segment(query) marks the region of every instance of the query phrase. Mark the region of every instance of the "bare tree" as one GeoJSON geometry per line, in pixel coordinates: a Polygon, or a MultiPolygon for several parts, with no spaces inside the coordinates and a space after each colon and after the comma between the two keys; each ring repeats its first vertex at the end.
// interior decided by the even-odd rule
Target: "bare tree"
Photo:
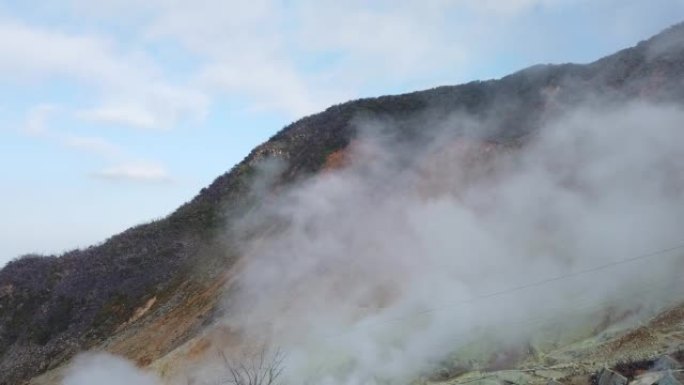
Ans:
{"type": "Polygon", "coordinates": [[[232,360],[227,357],[223,351],[218,352],[223,361],[228,372],[227,378],[221,384],[242,385],[278,385],[279,378],[283,370],[283,363],[285,356],[281,350],[269,351],[266,346],[262,346],[257,352],[251,354],[247,353],[239,360],[232,360]]]}

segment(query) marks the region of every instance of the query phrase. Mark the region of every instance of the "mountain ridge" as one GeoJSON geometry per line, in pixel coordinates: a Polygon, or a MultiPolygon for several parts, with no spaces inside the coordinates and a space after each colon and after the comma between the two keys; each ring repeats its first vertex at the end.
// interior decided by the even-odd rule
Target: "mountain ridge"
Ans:
{"type": "MultiPolygon", "coordinates": [[[[645,100],[683,102],[684,95],[684,22],[634,46],[588,64],[536,65],[498,79],[435,88],[398,95],[359,99],[332,106],[320,113],[307,116],[288,125],[250,152],[246,158],[201,190],[196,196],[163,219],[134,227],[86,249],[69,251],[60,256],[25,256],[8,263],[0,272],[0,384],[22,383],[45,371],[59,366],[79,351],[102,345],[113,336],[182,305],[190,298],[211,288],[240,257],[224,227],[240,217],[258,202],[259,196],[252,193],[252,182],[265,161],[278,160],[284,165],[273,182],[274,186],[290,184],[319,172],[331,154],[347,148],[357,133],[353,122],[360,118],[391,118],[400,134],[410,136],[416,134],[415,122],[427,114],[438,119],[459,111],[493,121],[494,131],[486,134],[486,139],[502,143],[524,141],[544,119],[555,113],[552,101],[569,106],[586,100],[588,94],[617,96],[621,101],[636,98],[645,100]],[[146,314],[134,319],[135,312],[151,302],[146,314]]],[[[214,316],[213,309],[207,311],[179,334],[178,340],[168,344],[167,351],[180,344],[214,316]]],[[[207,299],[206,307],[211,307],[212,299],[207,299]]]]}

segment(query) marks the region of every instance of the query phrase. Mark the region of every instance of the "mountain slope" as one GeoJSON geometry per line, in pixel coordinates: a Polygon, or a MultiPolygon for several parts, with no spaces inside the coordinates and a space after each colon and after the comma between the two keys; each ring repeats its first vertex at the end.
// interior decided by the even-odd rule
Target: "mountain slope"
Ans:
{"type": "Polygon", "coordinates": [[[455,112],[461,111],[488,121],[493,130],[478,134],[478,140],[513,146],[525,142],[542,122],[553,118],[560,110],[594,97],[609,97],[616,102],[634,99],[683,103],[684,99],[684,24],[679,24],[636,46],[586,65],[565,64],[535,66],[500,79],[439,88],[401,95],[358,100],[334,106],[287,126],[268,141],[254,149],[245,159],[165,219],[130,229],[96,246],[69,252],[59,257],[25,256],[10,263],[0,271],[0,384],[20,383],[60,365],[81,350],[102,346],[133,358],[145,365],[177,347],[202,328],[214,316],[220,288],[231,283],[231,268],[239,258],[231,233],[225,229],[260,202],[262,196],[251,187],[267,161],[278,160],[283,164],[265,190],[272,191],[320,172],[334,155],[343,151],[357,136],[355,122],[359,119],[392,120],[396,135],[408,142],[419,138],[425,128],[418,123],[428,116],[435,121],[446,121],[455,112]],[[166,330],[152,345],[146,339],[160,330],[166,330]]]}

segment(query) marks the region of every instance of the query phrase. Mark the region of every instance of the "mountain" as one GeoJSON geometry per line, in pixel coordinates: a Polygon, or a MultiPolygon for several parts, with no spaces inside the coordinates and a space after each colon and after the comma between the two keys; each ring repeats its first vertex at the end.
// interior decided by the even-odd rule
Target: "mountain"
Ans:
{"type": "MultiPolygon", "coordinates": [[[[231,284],[231,270],[240,259],[240,251],[235,245],[238,235],[225,230],[263,202],[263,191],[255,191],[254,186],[265,165],[275,160],[281,165],[263,189],[274,195],[281,189],[344,163],[345,152],[360,136],[355,122],[359,119],[392,120],[393,135],[409,144],[430,128],[419,124],[427,116],[438,122],[446,122],[457,111],[488,121],[491,130],[475,135],[477,141],[501,147],[522,147],[535,133],[539,126],[569,107],[585,103],[590,98],[610,99],[614,104],[635,100],[684,104],[684,24],[678,24],[635,46],[588,64],[537,65],[499,79],[442,87],[400,95],[356,100],[333,106],[320,113],[303,118],[285,127],[265,143],[257,147],[243,160],[166,218],[129,229],[97,245],[56,256],[25,255],[7,264],[0,272],[0,384],[20,384],[62,365],[77,353],[89,349],[103,349],[129,357],[141,365],[148,365],[188,341],[220,314],[219,294],[231,284]]],[[[468,138],[473,133],[455,132],[457,136],[468,138]]]]}

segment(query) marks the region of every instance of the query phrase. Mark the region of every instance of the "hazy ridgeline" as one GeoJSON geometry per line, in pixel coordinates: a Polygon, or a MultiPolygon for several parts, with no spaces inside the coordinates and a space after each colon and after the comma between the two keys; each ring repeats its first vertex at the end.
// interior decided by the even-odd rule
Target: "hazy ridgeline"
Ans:
{"type": "MultiPolygon", "coordinates": [[[[684,224],[682,199],[684,155],[683,111],[674,106],[631,102],[620,104],[595,101],[590,105],[563,110],[520,145],[495,143],[477,135],[493,131],[486,122],[457,112],[446,119],[420,121],[410,139],[395,134],[392,120],[357,120],[358,137],[344,155],[344,167],[323,172],[275,194],[267,187],[281,168],[277,163],[264,163],[263,178],[255,185],[264,203],[229,231],[243,236],[241,247],[244,257],[237,289],[227,294],[227,316],[218,323],[240,332],[251,345],[266,343],[287,352],[283,380],[287,383],[341,383],[406,382],[429,371],[449,356],[453,362],[491,364],[498,351],[531,346],[542,349],[585,335],[611,316],[630,323],[651,315],[682,297],[680,250],[645,256],[684,243],[680,230],[684,224]]],[[[209,360],[206,365],[191,370],[193,377],[208,381],[221,373],[221,362],[209,360]]]]}
{"type": "MultiPolygon", "coordinates": [[[[684,141],[681,74],[684,55],[684,29],[681,25],[637,46],[585,66],[569,65],[531,68],[500,80],[432,90],[421,93],[351,102],[293,124],[250,155],[244,165],[257,168],[250,194],[258,204],[220,230],[220,236],[239,252],[236,284],[226,291],[223,316],[212,325],[239,335],[243,345],[229,348],[225,354],[239,358],[241,351],[264,345],[284,351],[283,384],[342,384],[407,383],[441,365],[495,367],[517,359],[502,353],[542,351],[604,330],[636,323],[680,301],[684,292],[681,279],[684,214],[684,141]],[[346,140],[350,145],[327,154],[327,167],[312,174],[291,172],[314,165],[324,151],[310,145],[338,145],[346,140]],[[344,128],[344,134],[326,129],[328,124],[344,128]]],[[[109,362],[130,376],[129,384],[145,385],[156,380],[115,358],[100,355],[75,361],[63,384],[107,383],[109,362]]],[[[226,383],[226,368],[219,356],[209,354],[203,362],[184,371],[177,382],[226,383]]]]}

